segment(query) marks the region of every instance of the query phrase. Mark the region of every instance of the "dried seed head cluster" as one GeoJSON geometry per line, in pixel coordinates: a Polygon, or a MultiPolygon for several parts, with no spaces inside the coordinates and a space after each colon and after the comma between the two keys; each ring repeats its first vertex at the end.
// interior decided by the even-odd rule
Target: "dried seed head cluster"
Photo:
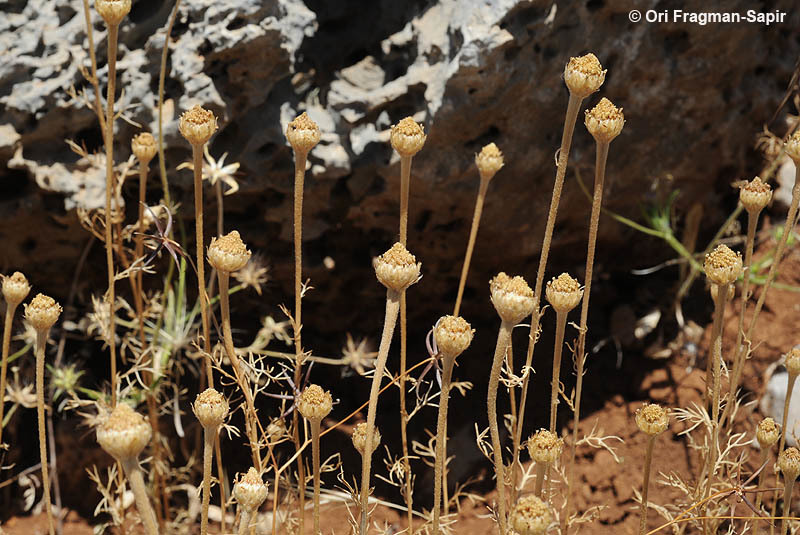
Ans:
{"type": "Polygon", "coordinates": [[[510,277],[502,271],[490,281],[491,301],[502,320],[515,325],[532,313],[535,303],[533,292],[525,280],[521,276],[510,277]]]}
{"type": "Polygon", "coordinates": [[[552,520],[552,514],[547,504],[538,497],[534,495],[529,495],[519,499],[511,515],[511,524],[514,530],[520,535],[541,535],[545,533],[552,520]]]}
{"type": "Polygon", "coordinates": [[[751,214],[757,214],[769,204],[772,198],[772,189],[769,184],[762,181],[757,175],[754,179],[740,187],[740,201],[743,207],[751,214]]]}
{"type": "Polygon", "coordinates": [[[655,436],[661,433],[667,429],[669,424],[669,419],[667,411],[663,408],[655,404],[647,403],[638,410],[635,415],[635,420],[638,428],[643,432],[651,436],[655,436]]]}
{"type": "Polygon", "coordinates": [[[190,110],[186,111],[181,115],[179,123],[179,131],[188,142],[194,146],[201,146],[207,142],[215,132],[218,126],[216,118],[212,112],[203,108],[198,105],[194,105],[190,110]]]}
{"type": "Polygon", "coordinates": [[[546,288],[546,297],[548,301],[558,313],[567,313],[577,306],[580,302],[583,295],[583,291],[580,287],[578,281],[566,273],[562,274],[548,282],[546,288]]]}
{"type": "Polygon", "coordinates": [[[61,306],[52,298],[41,293],[36,295],[30,303],[25,305],[24,315],[28,323],[37,331],[49,330],[55,323],[58,319],[62,311],[61,306]]]}
{"type": "Polygon", "coordinates": [[[800,473],[800,451],[794,447],[789,447],[780,453],[778,459],[778,466],[784,477],[784,478],[795,481],[800,473]]]}
{"type": "Polygon", "coordinates": [[[723,285],[731,284],[736,281],[742,272],[743,266],[742,258],[740,253],[736,253],[722,243],[716,247],[712,252],[706,255],[704,263],[704,269],[709,280],[714,284],[723,285]]]}
{"type": "Polygon", "coordinates": [[[131,148],[132,152],[142,165],[147,165],[157,153],[157,144],[155,138],[148,132],[142,132],[131,139],[131,148]]]}
{"type": "MultiPolygon", "coordinates": [[[[362,422],[357,425],[353,431],[352,436],[352,441],[355,448],[362,456],[365,454],[366,446],[366,442],[367,424],[362,422]]],[[[376,425],[374,428],[373,436],[372,453],[377,449],[381,441],[381,435],[376,425]]]]}
{"type": "Polygon", "coordinates": [[[390,141],[392,146],[395,151],[402,156],[413,156],[423,148],[426,138],[423,127],[410,117],[406,117],[391,128],[390,141]]]}
{"type": "Polygon", "coordinates": [[[253,511],[257,510],[267,497],[268,491],[267,485],[263,482],[259,473],[255,468],[251,467],[245,475],[234,484],[233,494],[237,502],[247,511],[253,511]]]}
{"type": "Polygon", "coordinates": [[[624,115],[621,108],[614,106],[611,101],[604,97],[593,109],[586,111],[585,120],[585,124],[588,130],[598,143],[608,143],[618,136],[621,132],[625,123],[624,115]]]}
{"type": "Polygon", "coordinates": [[[127,16],[131,9],[131,0],[95,0],[95,7],[108,26],[116,26],[120,24],[123,19],[127,16]]]}
{"type": "Polygon", "coordinates": [[[559,438],[556,434],[545,429],[541,429],[529,438],[527,446],[531,459],[538,463],[553,463],[560,457],[563,450],[563,440],[559,438]]]}
{"type": "Polygon", "coordinates": [[[475,156],[475,162],[480,174],[482,178],[490,179],[503,167],[504,163],[503,154],[496,145],[492,142],[482,148],[481,152],[475,156]]]}
{"type": "Polygon", "coordinates": [[[3,276],[2,287],[2,293],[8,305],[15,307],[19,305],[27,296],[31,288],[31,287],[25,276],[20,272],[16,272],[9,276],[3,276]]]}
{"type": "Polygon", "coordinates": [[[243,268],[247,263],[251,256],[251,252],[249,251],[239,235],[238,231],[234,230],[226,235],[216,238],[213,237],[208,249],[208,259],[210,264],[217,270],[229,273],[237,271],[243,268]]]}
{"type": "Polygon", "coordinates": [[[401,243],[397,242],[387,251],[383,254],[373,259],[373,265],[378,280],[386,287],[399,293],[406,289],[417,281],[420,277],[421,263],[417,263],[415,258],[401,243]]]}
{"type": "Polygon", "coordinates": [[[96,436],[99,444],[106,452],[119,461],[136,458],[141,452],[150,440],[152,433],[151,425],[145,420],[143,416],[124,403],[119,402],[106,421],[97,428],[96,436]]]}
{"type": "Polygon", "coordinates": [[[297,407],[301,415],[308,420],[321,420],[327,416],[332,411],[332,397],[329,391],[325,391],[318,385],[312,384],[305,389],[300,396],[297,403],[297,407]]]}
{"type": "Polygon", "coordinates": [[[305,111],[287,125],[286,135],[287,139],[294,150],[306,154],[321,140],[321,132],[318,125],[308,116],[305,111]]]}
{"type": "Polygon", "coordinates": [[[607,71],[603,69],[597,57],[592,52],[579,57],[571,57],[565,68],[564,79],[570,93],[580,98],[584,98],[597,91],[604,82],[605,76],[607,71]]]}
{"type": "Polygon", "coordinates": [[[474,332],[469,323],[461,317],[448,315],[441,318],[434,329],[434,338],[436,342],[438,350],[443,357],[457,357],[468,348],[473,338],[474,332]]]}
{"type": "Polygon", "coordinates": [[[796,165],[800,163],[800,130],[796,130],[790,138],[786,143],[785,147],[787,155],[794,161],[796,165]]]}
{"type": "Polygon", "coordinates": [[[800,348],[793,348],[790,352],[786,354],[785,359],[785,366],[790,377],[797,377],[800,373],[800,348]]]}
{"type": "Polygon", "coordinates": [[[758,425],[756,431],[756,437],[759,444],[762,449],[766,449],[769,448],[778,442],[781,434],[780,427],[772,418],[769,417],[762,420],[758,425]]]}
{"type": "Polygon", "coordinates": [[[194,413],[204,428],[209,429],[216,429],[224,422],[228,415],[229,411],[229,404],[223,395],[213,388],[209,388],[197,395],[193,408],[194,413]]]}

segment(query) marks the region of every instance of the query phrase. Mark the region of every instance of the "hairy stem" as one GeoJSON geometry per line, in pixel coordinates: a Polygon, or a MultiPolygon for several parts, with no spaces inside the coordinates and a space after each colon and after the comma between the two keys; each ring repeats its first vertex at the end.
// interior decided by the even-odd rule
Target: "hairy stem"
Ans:
{"type": "Polygon", "coordinates": [[[534,489],[534,493],[537,497],[542,498],[542,496],[544,485],[545,474],[549,468],[549,463],[542,463],[536,462],[536,476],[534,489]]]}
{"type": "Polygon", "coordinates": [[[464,290],[479,227],[486,194],[491,177],[485,176],[481,172],[481,178],[476,202],[466,251],[461,273],[456,301],[453,314],[455,316],[459,315],[464,290]]]}
{"type": "Polygon", "coordinates": [[[204,427],[203,473],[203,491],[202,502],[201,525],[201,535],[207,535],[208,531],[208,512],[210,501],[211,483],[212,461],[214,445],[217,432],[217,427],[204,427]]]}
{"type": "Polygon", "coordinates": [[[442,385],[440,394],[437,425],[436,452],[434,470],[434,490],[433,515],[433,534],[438,535],[440,531],[439,527],[441,507],[442,491],[444,480],[443,475],[444,467],[447,455],[446,448],[446,427],[449,396],[455,357],[448,357],[443,358],[443,363],[444,367],[442,379],[442,385]]]}
{"type": "Polygon", "coordinates": [[[791,504],[793,488],[795,483],[795,479],[785,478],[784,482],[783,505],[783,515],[781,521],[781,526],[780,531],[781,535],[786,535],[788,526],[787,518],[791,513],[791,504]]]}
{"type": "Polygon", "coordinates": [[[550,415],[550,424],[549,431],[555,433],[556,429],[558,398],[560,379],[560,374],[563,345],[567,314],[563,312],[557,312],[555,341],[552,376],[551,384],[550,415]]]}
{"type": "Polygon", "coordinates": [[[159,73],[158,96],[158,145],[159,169],[162,185],[164,200],[167,206],[171,209],[172,207],[167,177],[163,135],[163,108],[165,84],[167,58],[168,56],[170,36],[177,17],[181,0],[176,0],[165,31],[164,38],[164,44],[161,55],[161,59],[159,73]]]}
{"type": "MultiPolygon", "coordinates": [[[[761,452],[761,456],[760,463],[764,466],[758,476],[758,488],[764,488],[765,481],[766,465],[770,455],[769,449],[764,448],[761,452]]],[[[759,515],[761,512],[761,506],[763,493],[760,492],[756,493],[755,510],[759,515]]],[[[753,535],[758,535],[760,527],[760,522],[755,522],[753,526],[753,535]]]]}
{"type": "Polygon", "coordinates": [[[321,535],[320,524],[320,514],[319,510],[320,494],[320,426],[321,420],[317,419],[311,419],[310,423],[312,435],[312,459],[314,482],[314,492],[313,496],[314,504],[313,515],[314,535],[321,535]]]}
{"type": "MultiPolygon", "coordinates": [[[[139,193],[138,216],[139,227],[137,235],[135,237],[135,259],[140,260],[143,255],[143,239],[145,230],[144,217],[144,211],[146,192],[146,184],[149,165],[139,161],[139,193]]],[[[131,275],[135,279],[134,288],[134,292],[135,308],[139,324],[139,339],[143,350],[145,346],[144,320],[143,303],[143,271],[138,271],[131,275]]]]}
{"type": "Polygon", "coordinates": [[[639,535],[645,535],[646,531],[647,518],[649,482],[652,456],[655,440],[655,436],[649,436],[646,448],[641,501],[640,510],[640,524],[639,535]]]}
{"type": "Polygon", "coordinates": [[[253,515],[251,511],[246,510],[242,509],[239,527],[238,531],[238,535],[248,535],[250,532],[249,527],[250,521],[253,515]]]}
{"type": "Polygon", "coordinates": [[[158,530],[154,513],[150,504],[146,490],[142,472],[137,459],[133,458],[129,458],[122,461],[123,468],[133,491],[136,504],[146,535],[158,535],[158,530]]]}
{"type": "Polygon", "coordinates": [[[203,145],[193,145],[194,204],[195,214],[196,262],[198,278],[198,298],[200,305],[203,340],[203,347],[205,358],[208,387],[213,389],[213,370],[210,357],[210,326],[208,314],[208,300],[206,290],[204,246],[203,199],[202,169],[203,165],[203,145]]]}
{"type": "Polygon", "coordinates": [[[497,484],[498,498],[498,507],[497,514],[501,535],[507,535],[507,520],[505,492],[506,488],[505,473],[502,455],[502,447],[500,441],[497,413],[497,394],[503,360],[507,349],[511,344],[511,333],[513,326],[502,320],[499,331],[489,381],[488,390],[487,405],[497,484]]]}
{"type": "Polygon", "coordinates": [[[2,444],[2,440],[4,409],[4,402],[7,378],[7,362],[10,350],[10,340],[12,329],[12,325],[15,312],[18,305],[7,304],[2,345],[2,364],[0,364],[0,444],[2,444]]]}
{"type": "Polygon", "coordinates": [[[36,382],[37,404],[37,413],[40,457],[42,474],[42,482],[49,529],[50,535],[54,535],[54,526],[50,493],[50,485],[47,455],[47,446],[45,434],[44,376],[44,369],[45,349],[49,332],[49,329],[45,330],[37,330],[36,353],[36,382]]]}

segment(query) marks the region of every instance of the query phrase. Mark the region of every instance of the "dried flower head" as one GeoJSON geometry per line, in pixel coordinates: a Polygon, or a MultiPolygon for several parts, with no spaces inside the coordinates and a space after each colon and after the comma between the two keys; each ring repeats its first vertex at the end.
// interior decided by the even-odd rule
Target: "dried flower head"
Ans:
{"type": "Polygon", "coordinates": [[[30,303],[25,305],[25,318],[30,325],[37,331],[48,330],[53,326],[58,319],[62,311],[61,306],[52,298],[41,293],[36,295],[30,303]]]}
{"type": "Polygon", "coordinates": [[[108,26],[116,26],[120,24],[123,19],[127,16],[131,9],[131,0],[95,0],[95,7],[108,26]]]}
{"type": "Polygon", "coordinates": [[[152,433],[151,427],[144,417],[126,404],[119,402],[106,421],[98,427],[96,433],[97,441],[104,450],[118,461],[136,459],[150,440],[152,433]]]}
{"type": "Polygon", "coordinates": [[[769,184],[762,181],[757,175],[754,179],[746,183],[740,187],[740,194],[739,198],[742,205],[750,214],[757,214],[769,204],[772,198],[772,189],[769,184]]]}
{"type": "Polygon", "coordinates": [[[235,482],[233,492],[236,501],[246,510],[251,512],[257,510],[267,497],[268,492],[268,488],[255,468],[251,467],[245,475],[235,482]]]}
{"type": "Polygon", "coordinates": [[[564,77],[565,82],[571,94],[579,98],[584,98],[597,91],[604,82],[605,76],[607,71],[603,69],[597,57],[592,52],[579,57],[571,57],[565,68],[564,77]]]}
{"type": "Polygon", "coordinates": [[[658,435],[667,429],[669,424],[669,419],[667,411],[663,408],[656,404],[646,403],[635,413],[635,420],[638,428],[643,432],[651,436],[658,435]]]}
{"type": "MultiPolygon", "coordinates": [[[[366,447],[366,440],[367,424],[363,422],[357,425],[353,431],[352,436],[352,441],[355,448],[363,457],[366,447]]],[[[376,425],[374,428],[373,436],[372,453],[377,449],[381,441],[381,435],[376,425]]]]}
{"type": "Polygon", "coordinates": [[[286,135],[287,139],[294,150],[303,153],[307,153],[321,140],[321,132],[317,124],[304,112],[287,124],[286,135]]]}
{"type": "Polygon", "coordinates": [[[208,259],[210,264],[219,271],[230,273],[242,269],[247,263],[251,256],[251,252],[247,249],[238,232],[235,230],[225,235],[214,239],[213,237],[208,249],[208,259]]]}
{"type": "Polygon", "coordinates": [[[474,332],[469,323],[461,317],[448,315],[441,318],[437,323],[433,332],[437,347],[442,356],[447,357],[457,357],[468,348],[472,340],[474,332]]]}
{"type": "Polygon", "coordinates": [[[611,101],[604,97],[593,109],[586,111],[585,120],[585,124],[588,130],[598,143],[608,143],[618,136],[621,132],[625,123],[624,115],[621,108],[614,106],[611,101]]]}
{"type": "Polygon", "coordinates": [[[203,108],[198,105],[194,105],[190,110],[186,111],[181,115],[179,123],[179,131],[188,142],[194,146],[199,146],[207,143],[218,127],[216,118],[212,112],[203,108]]]}
{"type": "Polygon", "coordinates": [[[300,395],[297,403],[297,407],[301,415],[308,420],[321,420],[327,416],[332,411],[332,397],[329,391],[324,391],[319,385],[311,384],[300,395]]]}
{"type": "Polygon", "coordinates": [[[790,376],[797,377],[800,373],[800,348],[794,348],[785,355],[785,366],[790,376]]]}
{"type": "Polygon", "coordinates": [[[2,292],[5,299],[9,306],[17,307],[27,296],[31,287],[25,276],[20,272],[16,272],[9,276],[2,276],[2,292]]]}
{"type": "Polygon", "coordinates": [[[373,265],[378,280],[386,287],[399,293],[418,281],[420,277],[421,263],[417,263],[415,258],[401,243],[397,242],[391,248],[381,255],[373,259],[373,265]]]}
{"type": "Polygon", "coordinates": [[[529,495],[519,499],[511,515],[511,525],[518,535],[543,535],[546,531],[552,520],[552,514],[547,504],[538,497],[534,495],[529,495]]]}
{"type": "Polygon", "coordinates": [[[800,130],[796,130],[786,143],[785,148],[787,155],[794,161],[796,165],[800,164],[800,130]]]}
{"type": "Polygon", "coordinates": [[[213,388],[209,388],[197,395],[193,408],[194,413],[204,428],[209,429],[216,429],[224,422],[228,415],[229,411],[229,404],[223,395],[213,388]]]}
{"type": "Polygon", "coordinates": [[[287,435],[287,431],[285,423],[282,418],[274,418],[268,425],[266,429],[266,433],[272,443],[276,443],[277,442],[287,435]]]}
{"type": "Polygon", "coordinates": [[[510,277],[505,273],[501,272],[489,282],[492,303],[502,320],[515,325],[532,313],[535,303],[533,292],[525,280],[520,276],[510,277]]]}
{"type": "Polygon", "coordinates": [[[780,427],[772,418],[769,417],[762,420],[758,425],[756,431],[756,437],[759,444],[762,449],[766,449],[769,448],[778,442],[781,434],[780,427]]]}
{"type": "Polygon", "coordinates": [[[390,135],[390,141],[393,148],[396,152],[402,156],[413,156],[423,148],[426,138],[423,127],[410,117],[406,117],[397,124],[392,127],[390,135]]]}
{"type": "Polygon", "coordinates": [[[580,302],[584,293],[577,280],[573,278],[567,273],[563,273],[557,277],[550,280],[546,286],[546,297],[548,301],[558,313],[567,313],[577,306],[580,302]]]}
{"type": "Polygon", "coordinates": [[[482,178],[490,179],[503,167],[504,163],[503,154],[496,145],[492,142],[482,148],[481,152],[475,156],[475,162],[480,174],[482,178]]]}
{"type": "Polygon", "coordinates": [[[155,138],[148,132],[142,132],[132,138],[131,143],[131,148],[132,152],[142,165],[147,165],[157,153],[157,144],[155,138]]]}
{"type": "Polygon", "coordinates": [[[800,474],[800,451],[794,447],[789,447],[780,453],[778,459],[778,466],[785,478],[794,481],[800,474]]]}
{"type": "Polygon", "coordinates": [[[559,438],[556,434],[545,429],[541,429],[528,439],[527,446],[531,459],[538,463],[553,463],[559,458],[563,450],[563,440],[559,438]]]}
{"type": "Polygon", "coordinates": [[[706,255],[704,263],[704,269],[710,282],[720,285],[731,284],[736,281],[742,272],[743,266],[742,258],[740,253],[736,253],[724,244],[720,244],[711,252],[706,255]]]}

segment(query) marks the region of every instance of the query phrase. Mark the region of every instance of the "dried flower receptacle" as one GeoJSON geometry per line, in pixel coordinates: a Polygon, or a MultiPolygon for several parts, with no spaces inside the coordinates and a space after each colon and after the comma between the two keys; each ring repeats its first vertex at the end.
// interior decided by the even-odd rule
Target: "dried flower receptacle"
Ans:
{"type": "Polygon", "coordinates": [[[210,501],[210,489],[213,451],[219,427],[223,424],[229,413],[229,405],[225,397],[213,388],[209,388],[198,395],[192,408],[195,415],[203,426],[204,430],[203,471],[203,489],[201,519],[201,535],[206,535],[208,531],[208,512],[210,501]]]}
{"type": "Polygon", "coordinates": [[[0,365],[0,446],[2,442],[4,410],[4,398],[6,390],[8,360],[9,356],[11,335],[14,316],[17,308],[27,296],[30,290],[30,285],[24,275],[18,271],[9,276],[2,276],[2,293],[6,303],[5,321],[4,325],[2,347],[2,362],[0,365]]]}
{"type": "Polygon", "coordinates": [[[312,457],[314,485],[314,493],[313,497],[314,503],[313,519],[315,535],[320,535],[320,516],[319,512],[320,494],[320,423],[331,412],[333,403],[331,394],[317,385],[311,384],[304,390],[297,401],[297,407],[302,416],[309,421],[312,432],[312,457]]]}
{"type": "Polygon", "coordinates": [[[639,534],[644,535],[646,532],[648,501],[649,481],[653,450],[656,437],[667,429],[669,424],[669,419],[667,411],[663,408],[655,404],[647,403],[636,412],[635,419],[638,429],[648,436],[645,458],[642,489],[642,495],[640,507],[640,525],[639,534]]]}
{"type": "Polygon", "coordinates": [[[250,524],[256,517],[258,509],[267,497],[268,491],[267,485],[263,482],[257,469],[251,467],[245,475],[234,484],[233,493],[234,497],[241,507],[241,515],[238,533],[240,535],[247,535],[250,531],[250,524]]]}

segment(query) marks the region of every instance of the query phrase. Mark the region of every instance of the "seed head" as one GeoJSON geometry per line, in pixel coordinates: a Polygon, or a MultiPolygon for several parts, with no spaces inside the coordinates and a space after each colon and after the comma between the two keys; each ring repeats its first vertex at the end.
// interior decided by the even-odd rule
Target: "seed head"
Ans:
{"type": "Polygon", "coordinates": [[[786,143],[785,148],[787,155],[794,161],[796,165],[800,164],[800,130],[796,130],[794,133],[786,143]]]}
{"type": "Polygon", "coordinates": [[[298,400],[297,407],[301,415],[308,420],[321,420],[327,416],[332,410],[332,397],[329,391],[324,391],[319,385],[311,384],[303,391],[298,400]]]}
{"type": "Polygon", "coordinates": [[[295,151],[307,154],[320,140],[321,134],[319,126],[304,112],[287,124],[286,136],[288,141],[295,151]]]}
{"type": "Polygon", "coordinates": [[[8,305],[15,307],[19,305],[27,296],[31,287],[25,276],[20,272],[16,272],[9,276],[2,276],[2,293],[8,305]]]}
{"type": "Polygon", "coordinates": [[[779,441],[781,433],[780,426],[771,418],[769,417],[762,420],[758,425],[756,431],[756,437],[759,444],[762,449],[766,449],[771,447],[779,441]]]}
{"type": "Polygon", "coordinates": [[[742,258],[740,253],[736,253],[722,243],[716,247],[712,252],[706,255],[704,263],[704,268],[706,275],[710,282],[720,285],[731,284],[736,281],[742,272],[743,266],[742,258]]]}
{"type": "Polygon", "coordinates": [[[757,175],[754,179],[740,187],[740,201],[744,208],[751,214],[757,214],[769,204],[772,198],[772,190],[769,184],[763,182],[757,175]]]}
{"type": "Polygon", "coordinates": [[[565,68],[564,77],[565,82],[571,94],[579,98],[584,98],[598,90],[603,83],[607,71],[603,69],[597,57],[593,53],[589,53],[579,57],[572,57],[565,68]]]}
{"type": "Polygon", "coordinates": [[[609,143],[620,134],[625,123],[624,116],[621,108],[615,107],[610,100],[604,97],[593,109],[586,111],[585,120],[585,124],[588,130],[598,143],[609,143]]]}
{"type": "Polygon", "coordinates": [[[147,165],[157,153],[157,146],[155,138],[148,132],[142,132],[131,139],[131,148],[132,152],[139,161],[141,165],[147,165]]]}
{"type": "Polygon", "coordinates": [[[186,111],[181,115],[179,123],[179,131],[188,142],[194,146],[201,146],[207,142],[218,128],[217,121],[214,115],[211,111],[205,109],[198,105],[194,105],[190,110],[186,111]]]}
{"type": "Polygon", "coordinates": [[[420,277],[421,263],[417,263],[415,258],[403,245],[398,242],[393,245],[390,249],[383,254],[373,259],[373,266],[375,270],[377,278],[384,286],[399,293],[418,281],[420,277]]]}
{"type": "MultiPolygon", "coordinates": [[[[366,446],[367,424],[362,422],[356,426],[352,434],[352,441],[355,448],[362,456],[365,454],[366,446]]],[[[381,440],[381,435],[376,425],[374,428],[373,435],[372,454],[378,447],[381,440]]]]}
{"type": "Polygon", "coordinates": [[[214,239],[213,237],[208,249],[208,259],[210,264],[219,271],[223,271],[229,273],[237,271],[243,268],[247,263],[251,256],[251,252],[247,249],[238,232],[235,230],[225,235],[214,239]]]}
{"type": "Polygon", "coordinates": [[[548,301],[558,313],[567,313],[577,306],[580,302],[583,295],[583,291],[580,287],[578,281],[566,273],[562,274],[548,282],[546,288],[546,297],[548,301]]]}
{"type": "Polygon", "coordinates": [[[785,359],[785,366],[790,377],[797,377],[800,373],[800,348],[793,348],[790,352],[786,354],[785,359]]]}
{"type": "Polygon", "coordinates": [[[784,477],[785,478],[792,481],[796,480],[800,472],[800,451],[794,447],[789,447],[780,453],[778,459],[778,466],[784,477]]]}
{"type": "Polygon", "coordinates": [[[120,24],[123,19],[127,16],[131,9],[131,0],[95,0],[95,7],[108,26],[116,26],[120,24]]]}
{"type": "Polygon", "coordinates": [[[530,456],[536,463],[553,463],[561,456],[563,449],[563,440],[559,438],[556,434],[542,428],[529,438],[527,446],[530,456]]]}
{"type": "Polygon", "coordinates": [[[287,432],[286,428],[285,423],[282,418],[274,418],[269,424],[266,429],[266,433],[272,443],[279,441],[287,432]]]}
{"type": "Polygon", "coordinates": [[[152,433],[151,425],[145,420],[143,416],[124,403],[118,403],[106,421],[97,428],[96,435],[98,443],[106,452],[119,461],[137,458],[141,452],[150,440],[152,433]]]}
{"type": "Polygon", "coordinates": [[[519,499],[511,515],[511,523],[514,530],[520,535],[543,535],[546,531],[552,520],[552,514],[547,504],[535,495],[529,495],[519,499]]]}
{"type": "Polygon", "coordinates": [[[433,335],[438,349],[443,357],[451,357],[455,358],[468,348],[473,338],[474,332],[469,323],[461,317],[448,315],[440,318],[435,327],[433,335]]]}
{"type": "Polygon", "coordinates": [[[213,388],[209,388],[197,395],[193,408],[194,413],[204,428],[209,429],[216,429],[224,422],[228,415],[229,411],[229,404],[223,395],[213,388]]]}
{"type": "Polygon", "coordinates": [[[426,138],[423,127],[414,121],[412,117],[406,117],[391,128],[390,141],[392,146],[397,153],[402,156],[413,156],[423,148],[426,138]]]}
{"type": "Polygon", "coordinates": [[[255,468],[251,467],[245,475],[234,484],[233,494],[238,503],[247,511],[251,512],[257,510],[267,497],[268,492],[268,488],[255,468]]]}
{"type": "Polygon", "coordinates": [[[481,152],[476,155],[475,162],[481,176],[481,178],[489,180],[503,167],[504,163],[503,154],[493,142],[482,148],[481,152]]]}
{"type": "Polygon", "coordinates": [[[52,298],[41,293],[36,295],[30,303],[25,305],[24,312],[25,318],[30,325],[37,331],[49,330],[55,323],[58,319],[62,311],[61,306],[52,298]]]}
{"type": "Polygon", "coordinates": [[[489,282],[492,303],[502,320],[515,325],[532,313],[535,303],[533,291],[521,276],[510,277],[502,271],[489,282]]]}
{"type": "Polygon", "coordinates": [[[651,436],[655,436],[661,433],[667,429],[669,424],[669,419],[667,411],[663,408],[655,404],[647,403],[638,410],[635,415],[635,420],[638,427],[641,431],[651,436]]]}

